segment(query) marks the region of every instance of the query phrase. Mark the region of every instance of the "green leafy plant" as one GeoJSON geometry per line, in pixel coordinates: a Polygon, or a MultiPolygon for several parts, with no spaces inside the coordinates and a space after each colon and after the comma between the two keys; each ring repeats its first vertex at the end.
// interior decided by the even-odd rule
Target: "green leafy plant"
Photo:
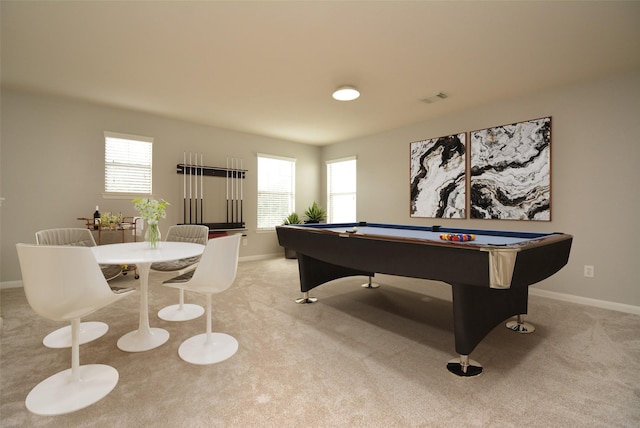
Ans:
{"type": "Polygon", "coordinates": [[[304,214],[306,218],[306,222],[311,223],[316,223],[324,221],[326,218],[326,213],[325,209],[318,205],[315,200],[312,205],[308,207],[304,214]]]}
{"type": "Polygon", "coordinates": [[[101,227],[104,228],[115,229],[119,227],[122,222],[122,214],[113,214],[110,212],[102,213],[100,223],[101,227]]]}
{"type": "Polygon", "coordinates": [[[285,219],[283,223],[284,225],[295,224],[302,224],[303,222],[299,217],[297,213],[293,212],[286,218],[285,219]]]}

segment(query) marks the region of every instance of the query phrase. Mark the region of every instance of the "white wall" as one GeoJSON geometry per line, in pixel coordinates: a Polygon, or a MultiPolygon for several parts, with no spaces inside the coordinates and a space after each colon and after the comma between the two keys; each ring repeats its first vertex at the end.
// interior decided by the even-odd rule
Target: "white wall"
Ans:
{"type": "MultiPolygon", "coordinates": [[[[130,200],[103,199],[104,179],[104,130],[108,131],[154,137],[153,158],[153,192],[155,197],[167,199],[171,204],[166,218],[159,223],[164,234],[169,225],[182,223],[183,203],[183,176],[176,173],[176,164],[182,163],[184,151],[202,153],[207,166],[226,166],[227,157],[243,158],[243,167],[249,171],[243,187],[244,199],[244,217],[247,228],[247,246],[241,246],[241,257],[247,257],[283,253],[274,232],[256,233],[257,152],[296,158],[298,191],[295,208],[300,212],[320,196],[319,147],[283,141],[183,122],[136,112],[59,98],[3,89],[1,111],[1,195],[6,199],[2,205],[1,226],[1,282],[19,281],[20,275],[15,246],[19,242],[34,242],[36,230],[58,227],[82,227],[78,217],[90,217],[98,204],[101,211],[122,212],[124,216],[136,213],[130,200]]],[[[210,192],[218,191],[219,198],[207,198],[206,212],[222,216],[217,218],[205,217],[206,222],[224,221],[224,178],[205,177],[205,189],[210,192]]]]}
{"type": "Polygon", "coordinates": [[[1,282],[15,281],[20,278],[15,249],[16,242],[34,242],[34,231],[45,228],[79,226],[76,216],[90,216],[97,203],[102,209],[134,214],[130,201],[103,200],[103,130],[154,137],[154,194],[173,203],[161,228],[182,221],[182,180],[175,172],[175,164],[182,162],[183,151],[204,152],[206,165],[223,166],[228,156],[242,158],[249,171],[245,197],[248,246],[241,248],[241,256],[255,256],[280,252],[274,233],[260,234],[255,232],[255,153],[260,152],[297,158],[297,211],[301,212],[315,199],[324,204],[324,161],[354,155],[358,156],[358,190],[357,211],[359,220],[400,223],[551,232],[556,231],[573,234],[574,242],[568,267],[533,288],[591,299],[640,307],[640,275],[635,269],[640,263],[638,214],[640,205],[640,72],[633,72],[490,105],[383,133],[321,148],[206,127],[144,114],[56,98],[2,90],[1,195],[6,198],[2,206],[0,237],[2,262],[1,282]],[[552,115],[552,222],[473,220],[414,219],[409,217],[409,144],[414,141],[526,120],[552,115]],[[595,278],[583,277],[583,268],[586,264],[595,266],[595,278]]]}
{"type": "Polygon", "coordinates": [[[574,238],[569,264],[556,275],[544,281],[534,288],[588,298],[640,307],[640,273],[636,270],[640,263],[640,229],[638,218],[640,211],[640,78],[640,72],[634,72],[486,106],[380,134],[324,147],[321,158],[327,160],[356,155],[358,160],[357,216],[359,220],[409,224],[440,224],[446,226],[550,232],[556,231],[572,234],[574,238]],[[409,215],[409,148],[410,142],[552,115],[552,222],[525,222],[519,221],[416,219],[409,215]],[[583,265],[594,265],[596,277],[586,278],[583,274],[583,265]]]}

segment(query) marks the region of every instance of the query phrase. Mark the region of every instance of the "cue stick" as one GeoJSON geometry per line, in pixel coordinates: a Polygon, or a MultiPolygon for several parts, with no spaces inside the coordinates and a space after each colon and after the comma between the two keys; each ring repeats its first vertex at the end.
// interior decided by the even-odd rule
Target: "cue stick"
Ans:
{"type": "Polygon", "coordinates": [[[230,158],[230,221],[233,222],[234,214],[233,206],[234,192],[234,185],[233,164],[233,158],[230,158]]]}
{"type": "Polygon", "coordinates": [[[195,175],[193,176],[194,182],[194,199],[195,211],[194,209],[195,222],[193,222],[197,224],[198,220],[198,197],[197,199],[198,191],[198,179],[197,181],[198,173],[198,154],[194,152],[195,164],[195,175]]]}
{"type": "Polygon", "coordinates": [[[192,224],[192,167],[191,169],[192,163],[192,154],[190,151],[189,162],[189,224],[192,224]]]}
{"type": "Polygon", "coordinates": [[[237,178],[236,163],[236,159],[232,157],[232,174],[234,186],[232,192],[232,211],[233,215],[232,216],[231,223],[235,223],[237,215],[237,178]]]}
{"type": "Polygon", "coordinates": [[[230,178],[230,187],[229,204],[230,214],[229,223],[233,222],[234,213],[233,215],[233,186],[234,182],[233,171],[233,158],[230,158],[229,170],[230,178]]]}
{"type": "Polygon", "coordinates": [[[238,159],[236,159],[235,175],[236,179],[236,191],[235,196],[236,210],[236,214],[234,223],[238,223],[238,204],[239,188],[238,183],[239,185],[238,170],[238,159]]]}
{"type": "Polygon", "coordinates": [[[200,221],[203,222],[203,206],[204,202],[203,193],[203,185],[204,165],[203,154],[201,152],[201,183],[200,190],[201,188],[200,203],[201,208],[200,213],[200,221]]]}
{"type": "Polygon", "coordinates": [[[199,223],[198,222],[198,178],[199,168],[198,159],[198,155],[196,152],[195,157],[195,163],[194,192],[195,214],[194,212],[195,220],[195,224],[199,223]]]}
{"type": "Polygon", "coordinates": [[[226,222],[229,223],[229,160],[227,157],[226,162],[226,191],[226,222]]]}
{"type": "Polygon", "coordinates": [[[241,172],[240,173],[241,175],[240,180],[241,178],[240,185],[240,223],[243,223],[243,183],[242,179],[244,178],[242,170],[243,166],[243,163],[241,158],[240,163],[240,168],[241,172]]]}
{"type": "Polygon", "coordinates": [[[186,223],[186,152],[187,151],[183,152],[183,223],[186,223]]]}
{"type": "Polygon", "coordinates": [[[235,223],[238,215],[238,204],[236,196],[238,188],[238,179],[236,173],[236,158],[231,158],[231,174],[233,186],[231,186],[231,223],[235,223]]]}

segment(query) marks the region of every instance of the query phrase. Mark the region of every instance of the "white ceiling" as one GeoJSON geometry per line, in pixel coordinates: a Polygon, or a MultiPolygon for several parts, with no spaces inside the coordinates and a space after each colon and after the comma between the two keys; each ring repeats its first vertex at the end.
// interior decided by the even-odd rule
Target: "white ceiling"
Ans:
{"type": "Polygon", "coordinates": [[[323,145],[376,133],[493,102],[640,67],[640,2],[440,1],[126,1],[15,2],[1,1],[1,79],[5,87],[56,94],[244,132],[306,143],[323,145]],[[331,99],[332,90],[341,85],[353,84],[363,93],[357,101],[341,102],[331,99]],[[429,105],[420,100],[442,90],[450,97],[429,105]]]}

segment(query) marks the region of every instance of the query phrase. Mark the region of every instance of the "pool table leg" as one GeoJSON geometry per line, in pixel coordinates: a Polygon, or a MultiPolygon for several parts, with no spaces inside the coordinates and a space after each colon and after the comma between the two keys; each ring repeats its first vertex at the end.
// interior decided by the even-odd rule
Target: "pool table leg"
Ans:
{"type": "Polygon", "coordinates": [[[309,304],[317,302],[318,299],[315,297],[310,297],[308,292],[303,292],[303,297],[299,298],[298,298],[294,301],[299,304],[309,304]]]}
{"type": "Polygon", "coordinates": [[[522,334],[526,334],[531,333],[535,331],[535,326],[531,324],[524,321],[523,319],[523,315],[519,314],[516,320],[512,320],[506,323],[506,327],[511,330],[522,334]]]}
{"type": "Polygon", "coordinates": [[[476,346],[492,329],[501,324],[507,319],[515,315],[527,313],[528,287],[518,287],[506,289],[500,289],[452,283],[455,347],[460,358],[451,361],[446,365],[450,371],[460,376],[474,376],[482,373],[482,367],[478,364],[469,360],[469,356],[476,346]]]}
{"type": "Polygon", "coordinates": [[[452,373],[458,376],[465,377],[479,376],[482,372],[482,366],[476,361],[469,358],[469,355],[459,355],[461,357],[450,360],[447,364],[447,369],[452,373]]]}
{"type": "Polygon", "coordinates": [[[368,276],[368,283],[362,284],[361,287],[363,288],[367,288],[372,289],[379,288],[379,284],[375,283],[372,282],[372,277],[370,276],[368,276]]]}

